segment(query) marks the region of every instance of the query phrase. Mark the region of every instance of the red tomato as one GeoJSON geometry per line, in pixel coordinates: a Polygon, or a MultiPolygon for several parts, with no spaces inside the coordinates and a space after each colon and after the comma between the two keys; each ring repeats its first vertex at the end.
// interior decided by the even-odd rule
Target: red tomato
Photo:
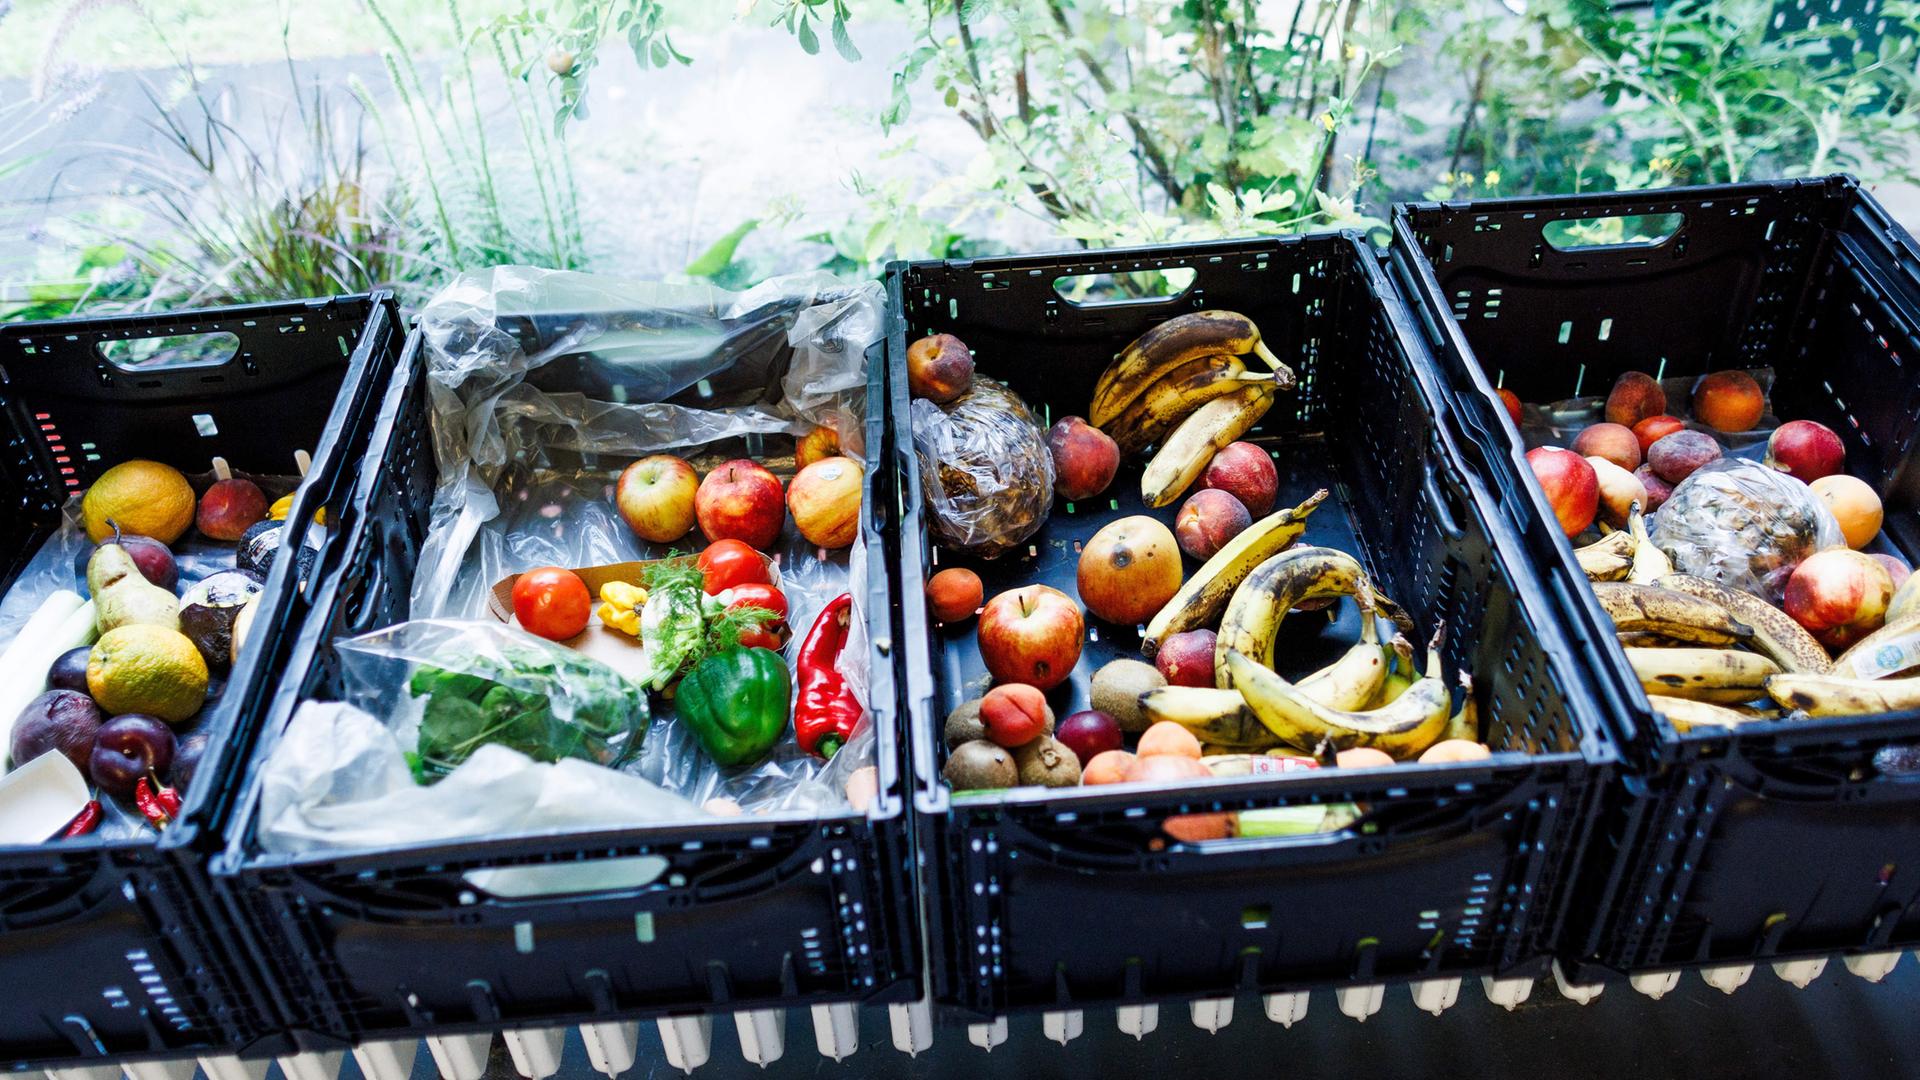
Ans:
{"type": "Polygon", "coordinates": [[[716,595],[729,588],[745,584],[770,584],[772,580],[771,565],[766,557],[742,540],[724,539],[710,544],[699,556],[697,564],[704,576],[704,591],[709,595],[716,595]]]}
{"type": "Polygon", "coordinates": [[[772,611],[778,618],[775,622],[783,621],[789,612],[787,599],[779,589],[767,584],[752,583],[733,586],[719,594],[726,604],[727,610],[750,607],[772,611]]]}
{"type": "Polygon", "coordinates": [[[522,573],[516,579],[512,594],[515,615],[522,628],[536,635],[555,641],[564,641],[581,633],[588,623],[592,599],[584,582],[572,572],[558,567],[542,567],[522,573]]]}
{"type": "Polygon", "coordinates": [[[780,637],[766,627],[754,627],[742,631],[739,637],[739,645],[744,648],[765,648],[776,652],[781,648],[780,637]]]}

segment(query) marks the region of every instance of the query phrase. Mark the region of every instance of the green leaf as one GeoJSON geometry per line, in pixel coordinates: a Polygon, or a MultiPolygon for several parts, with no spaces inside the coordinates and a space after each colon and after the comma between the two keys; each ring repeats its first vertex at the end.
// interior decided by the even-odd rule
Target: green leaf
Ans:
{"type": "Polygon", "coordinates": [[[963,0],[960,11],[960,19],[962,23],[970,26],[990,14],[994,6],[994,0],[963,0]]]}
{"type": "Polygon", "coordinates": [[[842,58],[849,62],[858,62],[862,58],[849,35],[844,18],[836,14],[831,25],[831,37],[836,50],[842,58]]]}
{"type": "Polygon", "coordinates": [[[959,93],[957,87],[949,87],[944,96],[943,100],[946,107],[951,108],[956,107],[959,101],[959,93]]]}
{"type": "Polygon", "coordinates": [[[797,40],[803,51],[810,55],[816,55],[819,50],[819,42],[816,34],[812,27],[810,20],[803,18],[797,25],[795,32],[797,40]]]}
{"type": "Polygon", "coordinates": [[[758,219],[751,218],[743,221],[716,241],[684,269],[688,276],[710,278],[720,273],[733,261],[736,250],[743,239],[757,228],[760,223],[758,219]]]}

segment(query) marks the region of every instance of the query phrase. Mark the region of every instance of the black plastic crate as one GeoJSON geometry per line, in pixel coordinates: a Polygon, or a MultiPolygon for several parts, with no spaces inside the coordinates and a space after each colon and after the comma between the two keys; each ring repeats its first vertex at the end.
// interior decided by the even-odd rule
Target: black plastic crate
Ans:
{"type": "MultiPolygon", "coordinates": [[[[189,473],[205,472],[211,455],[223,455],[239,472],[292,473],[292,449],[311,447],[314,461],[282,539],[288,546],[305,542],[314,510],[344,506],[373,417],[368,401],[390,378],[404,333],[390,295],[384,294],[158,314],[63,320],[0,326],[0,406],[8,436],[0,476],[6,514],[0,524],[6,588],[59,525],[62,504],[108,466],[136,456],[168,462],[189,473]],[[195,357],[194,364],[122,366],[107,345],[158,340],[195,357]]],[[[95,837],[0,850],[0,981],[18,990],[0,996],[0,1058],[12,1066],[180,1056],[248,1044],[274,1025],[230,931],[215,916],[197,865],[231,804],[227,784],[256,726],[302,609],[292,576],[293,558],[276,559],[248,649],[202,720],[214,737],[180,818],[157,839],[107,840],[95,837]]]]}
{"type": "MultiPolygon", "coordinates": [[[[917,838],[926,883],[936,1000],[982,1014],[1485,974],[1539,974],[1556,932],[1566,874],[1583,845],[1599,780],[1618,757],[1566,663],[1556,612],[1518,557],[1515,538],[1483,508],[1489,496],[1453,461],[1452,436],[1438,420],[1422,345],[1375,255],[1357,233],[893,266],[888,283],[906,324],[892,337],[892,389],[907,538],[901,572],[917,838]],[[1021,549],[989,563],[932,546],[923,517],[918,461],[906,426],[905,343],[928,332],[954,332],[974,350],[979,372],[1003,380],[1047,417],[1083,411],[1097,375],[1119,348],[1151,325],[1194,308],[1229,308],[1255,319],[1272,350],[1294,367],[1300,382],[1248,436],[1272,450],[1282,481],[1277,507],[1330,487],[1301,540],[1350,550],[1426,630],[1445,618],[1449,669],[1471,668],[1491,761],[1211,781],[1186,790],[1116,788],[1028,789],[955,801],[940,776],[944,716],[985,681],[972,623],[938,628],[912,587],[940,566],[968,565],[982,576],[988,594],[1037,581],[1074,595],[1078,543],[1115,517],[1141,513],[1138,463],[1126,463],[1098,505],[1056,503],[1051,519],[1021,549]],[[1157,824],[1167,814],[1349,801],[1369,804],[1365,822],[1342,833],[1165,845],[1157,824]],[[1055,291],[1059,278],[1191,268],[1193,284],[1169,300],[1080,306],[1055,291]]],[[[1049,696],[1057,716],[1085,707],[1091,671],[1116,656],[1138,656],[1138,630],[1094,621],[1074,676],[1049,696]]],[[[1348,642],[1358,616],[1344,604],[1348,642]]],[[[1343,646],[1322,637],[1328,660],[1343,646]]]]}
{"type": "MultiPolygon", "coordinates": [[[[881,449],[887,442],[881,345],[871,351],[863,534],[869,546],[867,605],[871,679],[869,710],[878,735],[879,793],[868,812],[806,821],[725,821],[456,841],[307,856],[266,855],[256,846],[259,764],[271,741],[260,741],[227,851],[215,864],[215,887],[248,939],[286,1023],[288,1045],[319,1046],[437,1032],[795,1006],[832,1001],[903,1001],[919,996],[919,923],[907,881],[910,866],[892,659],[891,567],[897,560],[896,500],[881,449]],[[493,868],[636,859],[663,858],[668,867],[648,885],[560,896],[501,897],[475,887],[463,875],[493,868]]],[[[321,565],[315,617],[302,634],[265,723],[280,731],[302,699],[332,697],[341,687],[333,641],[405,620],[437,475],[421,337],[416,331],[391,388],[344,526],[352,536],[339,562],[321,565]]],[[[675,401],[687,405],[764,397],[786,369],[786,321],[754,340],[730,339],[736,362],[675,401]]],[[[556,358],[533,377],[541,386],[621,399],[610,368],[578,354],[556,358]]],[[[529,348],[561,339],[577,319],[500,319],[529,348]]]]}
{"type": "MultiPolygon", "coordinates": [[[[1818,420],[1847,443],[1848,469],[1881,492],[1888,516],[1877,550],[1920,557],[1920,473],[1914,455],[1920,410],[1920,250],[1851,177],[1835,177],[1659,191],[1402,206],[1395,217],[1395,271],[1423,309],[1452,406],[1505,513],[1528,517],[1545,509],[1517,434],[1491,392],[1500,377],[1526,401],[1562,397],[1582,379],[1590,392],[1608,387],[1619,373],[1663,360],[1668,377],[1732,367],[1772,367],[1775,415],[1818,420]],[[1559,251],[1542,234],[1549,221],[1678,214],[1678,227],[1646,229],[1658,242],[1559,251]]],[[[1886,951],[1920,943],[1920,784],[1875,769],[1874,754],[1884,746],[1920,742],[1920,714],[1755,723],[1728,733],[1701,730],[1682,735],[1652,711],[1562,538],[1552,535],[1529,555],[1569,601],[1567,629],[1641,776],[1614,792],[1579,891],[1587,901],[1564,945],[1568,961],[1604,973],[1886,951]]]]}

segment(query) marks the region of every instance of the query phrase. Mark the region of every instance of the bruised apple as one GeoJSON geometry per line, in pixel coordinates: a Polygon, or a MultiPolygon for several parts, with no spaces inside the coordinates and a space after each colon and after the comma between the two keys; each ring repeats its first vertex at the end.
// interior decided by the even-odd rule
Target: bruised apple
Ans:
{"type": "Polygon", "coordinates": [[[859,463],[842,456],[832,456],[810,464],[795,476],[787,491],[787,505],[797,530],[811,543],[823,548],[836,549],[849,546],[859,532],[863,469],[859,463]]]}
{"type": "Polygon", "coordinates": [[[1077,584],[1081,600],[1095,617],[1110,622],[1129,625],[1147,622],[1178,591],[1182,578],[1182,561],[1174,536],[1158,519],[1137,514],[1107,524],[1085,544],[1078,563],[1077,584]]]}
{"type": "Polygon", "coordinates": [[[1064,593],[1045,585],[1031,585],[998,594],[986,604],[980,615],[977,636],[983,662],[997,682],[1023,682],[1045,691],[1065,681],[1078,661],[1086,631],[1080,608],[1064,593]]]}
{"type": "Polygon", "coordinates": [[[1884,624],[1895,587],[1886,567],[1869,556],[1849,549],[1833,548],[1810,555],[1794,569],[1786,587],[1782,605],[1788,614],[1825,646],[1835,651],[1844,649],[1884,624]]]}

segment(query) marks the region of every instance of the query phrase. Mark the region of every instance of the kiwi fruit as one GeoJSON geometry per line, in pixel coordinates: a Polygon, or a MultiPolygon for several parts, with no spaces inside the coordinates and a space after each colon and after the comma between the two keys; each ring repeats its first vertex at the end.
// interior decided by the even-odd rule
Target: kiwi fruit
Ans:
{"type": "Polygon", "coordinates": [[[1063,744],[1049,735],[1043,735],[1014,750],[1014,758],[1020,784],[1048,787],[1071,787],[1079,785],[1081,778],[1081,767],[1076,755],[1063,744]]]}
{"type": "Polygon", "coordinates": [[[975,698],[964,702],[955,708],[947,717],[944,734],[946,745],[950,751],[966,742],[987,739],[987,733],[980,715],[981,699],[975,698]]]}
{"type": "Polygon", "coordinates": [[[961,744],[952,751],[943,769],[943,776],[952,789],[960,791],[1017,787],[1020,779],[1020,774],[1009,751],[986,740],[974,740],[961,744]]]}
{"type": "Polygon", "coordinates": [[[1152,723],[1140,705],[1139,698],[1146,692],[1166,686],[1167,680],[1154,666],[1138,660],[1116,659],[1101,667],[1093,676],[1090,691],[1090,708],[1111,715],[1117,722],[1124,733],[1143,733],[1152,723]]]}

